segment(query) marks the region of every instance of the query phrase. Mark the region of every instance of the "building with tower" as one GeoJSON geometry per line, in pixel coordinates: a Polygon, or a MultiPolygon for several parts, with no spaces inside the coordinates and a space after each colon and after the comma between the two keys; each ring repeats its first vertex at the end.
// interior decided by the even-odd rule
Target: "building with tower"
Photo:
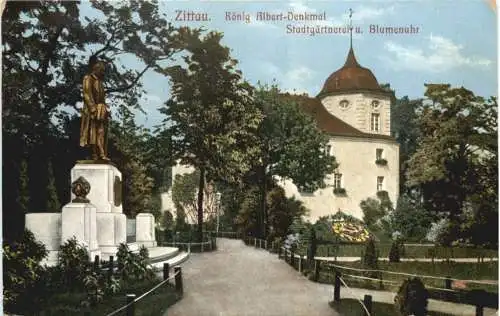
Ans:
{"type": "Polygon", "coordinates": [[[351,45],[344,65],[327,78],[319,94],[313,98],[305,96],[297,97],[303,109],[315,119],[319,128],[330,136],[327,152],[335,157],[340,166],[326,179],[327,187],[313,192],[302,192],[290,180],[279,180],[288,196],[293,196],[302,201],[310,211],[309,220],[313,222],[322,216],[331,215],[340,211],[362,219],[363,215],[360,205],[361,200],[386,194],[395,205],[399,194],[399,145],[391,135],[391,104],[394,97],[393,92],[381,86],[372,72],[358,63],[352,45],[352,36],[351,45]]]}

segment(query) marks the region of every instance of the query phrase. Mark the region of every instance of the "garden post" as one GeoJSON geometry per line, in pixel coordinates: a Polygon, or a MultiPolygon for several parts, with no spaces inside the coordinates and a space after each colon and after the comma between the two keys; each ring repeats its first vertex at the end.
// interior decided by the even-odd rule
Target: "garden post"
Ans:
{"type": "Polygon", "coordinates": [[[281,247],[278,247],[278,259],[280,259],[281,255],[281,247]]]}
{"type": "Polygon", "coordinates": [[[174,267],[175,277],[175,287],[177,292],[181,294],[183,294],[183,287],[182,274],[182,270],[180,266],[176,266],[174,267]]]}
{"type": "Polygon", "coordinates": [[[445,287],[446,289],[450,289],[452,288],[451,284],[452,286],[452,281],[450,276],[446,276],[445,283],[445,287]]]}
{"type": "Polygon", "coordinates": [[[319,260],[314,259],[316,260],[314,260],[315,264],[314,281],[317,282],[319,280],[320,264],[319,260]]]}
{"type": "Polygon", "coordinates": [[[134,294],[126,294],[126,300],[127,304],[126,313],[127,316],[134,316],[135,314],[135,310],[134,301],[136,297],[136,295],[134,294]]]}
{"type": "Polygon", "coordinates": [[[298,268],[298,270],[301,274],[302,270],[302,256],[299,255],[298,268]]]}
{"type": "Polygon", "coordinates": [[[334,301],[338,302],[339,300],[340,302],[340,291],[341,283],[340,279],[341,277],[341,273],[338,271],[337,270],[335,274],[334,291],[334,301]]]}
{"type": "Polygon", "coordinates": [[[290,261],[290,265],[294,268],[295,268],[294,265],[295,258],[294,253],[293,249],[292,251],[291,249],[290,261]]]}
{"type": "Polygon", "coordinates": [[[164,263],[163,266],[163,280],[167,280],[169,277],[169,265],[168,263],[164,263]]]}
{"type": "Polygon", "coordinates": [[[258,239],[254,238],[254,247],[257,247],[257,240],[258,239]]]}
{"type": "Polygon", "coordinates": [[[201,252],[204,252],[204,246],[203,239],[202,237],[201,246],[201,252]]]}
{"type": "Polygon", "coordinates": [[[364,295],[364,299],[363,302],[368,312],[368,315],[364,310],[366,316],[367,316],[371,315],[372,311],[372,296],[370,295],[364,295]]]}
{"type": "Polygon", "coordinates": [[[267,240],[265,240],[265,248],[267,251],[268,246],[267,248],[267,240]]]}

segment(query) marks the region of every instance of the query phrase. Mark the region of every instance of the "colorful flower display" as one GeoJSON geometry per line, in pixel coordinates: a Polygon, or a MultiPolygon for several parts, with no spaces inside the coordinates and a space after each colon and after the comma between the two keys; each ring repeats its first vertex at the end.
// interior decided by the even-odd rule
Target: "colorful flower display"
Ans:
{"type": "Polygon", "coordinates": [[[332,229],[334,234],[341,239],[339,241],[350,242],[364,242],[368,240],[370,236],[370,234],[363,224],[344,221],[335,221],[332,225],[332,229]]]}

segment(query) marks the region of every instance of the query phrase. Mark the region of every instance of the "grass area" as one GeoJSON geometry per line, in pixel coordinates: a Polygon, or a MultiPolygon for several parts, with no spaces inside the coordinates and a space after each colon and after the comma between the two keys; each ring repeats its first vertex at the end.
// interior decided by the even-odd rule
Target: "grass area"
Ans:
{"type": "MultiPolygon", "coordinates": [[[[487,258],[498,258],[498,250],[460,247],[444,247],[424,245],[405,245],[404,252],[401,257],[406,258],[440,258],[444,259],[451,258],[476,258],[480,257],[487,258]]],[[[339,246],[331,245],[318,245],[317,249],[316,256],[327,257],[332,257],[336,256],[343,257],[361,257],[365,249],[365,244],[344,244],[339,246]]],[[[375,245],[379,253],[379,257],[383,257],[387,258],[391,247],[391,243],[379,243],[375,245]]],[[[298,250],[303,254],[305,254],[306,249],[305,248],[298,250]]]]}
{"type": "MultiPolygon", "coordinates": [[[[329,303],[332,308],[341,315],[358,316],[364,316],[364,310],[359,301],[352,299],[343,299],[339,302],[331,302],[329,303]]],[[[381,316],[399,316],[394,306],[386,303],[372,302],[372,315],[381,316]]],[[[436,312],[428,312],[428,316],[452,316],[452,314],[448,314],[436,312]]]]}
{"type": "MultiPolygon", "coordinates": [[[[498,280],[498,262],[470,263],[444,262],[437,262],[433,263],[427,262],[403,262],[399,263],[379,262],[379,270],[408,273],[417,275],[450,277],[455,279],[466,280],[498,280]]],[[[356,287],[379,289],[381,288],[381,282],[372,280],[361,280],[347,275],[362,276],[368,276],[362,272],[340,269],[347,284],[351,286],[356,287]]],[[[383,289],[387,290],[396,291],[402,283],[409,276],[382,273],[383,289]]],[[[327,264],[323,263],[320,270],[320,282],[333,283],[334,277],[335,269],[327,264]]],[[[490,292],[498,293],[498,286],[494,285],[477,284],[467,283],[467,289],[483,289],[490,292]]],[[[445,280],[426,278],[421,278],[426,286],[441,288],[445,288],[445,280]]],[[[343,262],[338,265],[349,267],[363,269],[361,262],[343,262]]]]}
{"type": "MultiPolygon", "coordinates": [[[[119,308],[126,305],[126,294],[136,294],[137,297],[148,291],[160,282],[157,280],[129,284],[114,295],[109,297],[105,297],[104,301],[90,309],[81,306],[81,302],[87,296],[83,293],[65,293],[52,297],[44,310],[40,312],[40,316],[62,316],[68,315],[81,316],[86,310],[91,315],[106,315],[119,308]]],[[[168,307],[172,305],[181,299],[181,295],[177,294],[173,285],[169,284],[165,284],[160,287],[139,301],[135,305],[135,316],[160,315],[166,311],[168,307]]],[[[120,316],[126,315],[125,311],[116,314],[120,316]]]]}

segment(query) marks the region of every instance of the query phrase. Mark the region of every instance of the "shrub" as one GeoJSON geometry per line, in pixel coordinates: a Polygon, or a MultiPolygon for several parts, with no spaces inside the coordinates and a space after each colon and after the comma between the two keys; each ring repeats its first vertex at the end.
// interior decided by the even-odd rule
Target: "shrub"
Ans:
{"type": "Polygon", "coordinates": [[[400,253],[401,243],[399,240],[395,240],[392,244],[389,253],[389,262],[400,262],[400,253]]]}
{"type": "Polygon", "coordinates": [[[80,290],[85,288],[84,281],[85,277],[88,275],[91,265],[88,251],[84,245],[78,243],[75,237],[70,238],[60,248],[58,255],[58,266],[61,270],[63,279],[62,283],[65,289],[73,291],[80,290]]]}
{"type": "Polygon", "coordinates": [[[42,277],[44,273],[44,268],[39,263],[46,257],[48,253],[43,243],[37,242],[32,232],[25,230],[21,240],[10,245],[6,244],[3,245],[3,278],[4,286],[3,290],[5,310],[14,313],[24,313],[36,311],[41,299],[40,294],[42,294],[38,289],[42,277]]]}
{"type": "MultiPolygon", "coordinates": [[[[362,259],[363,267],[366,269],[373,270],[377,270],[378,268],[378,254],[375,245],[374,239],[370,238],[366,244],[366,246],[364,254],[362,259]]],[[[366,275],[373,278],[378,278],[379,274],[379,273],[375,272],[371,271],[373,272],[367,272],[366,275]]]]}
{"type": "Polygon", "coordinates": [[[137,254],[130,251],[127,245],[123,243],[121,243],[118,248],[117,257],[119,274],[123,280],[139,280],[150,279],[154,278],[154,271],[149,267],[148,260],[149,255],[146,247],[142,246],[137,254]]]}
{"type": "Polygon", "coordinates": [[[413,315],[416,316],[423,316],[427,315],[427,307],[429,295],[427,290],[422,282],[419,278],[410,278],[405,280],[399,289],[397,294],[395,297],[395,306],[400,315],[405,316],[413,315]]]}

